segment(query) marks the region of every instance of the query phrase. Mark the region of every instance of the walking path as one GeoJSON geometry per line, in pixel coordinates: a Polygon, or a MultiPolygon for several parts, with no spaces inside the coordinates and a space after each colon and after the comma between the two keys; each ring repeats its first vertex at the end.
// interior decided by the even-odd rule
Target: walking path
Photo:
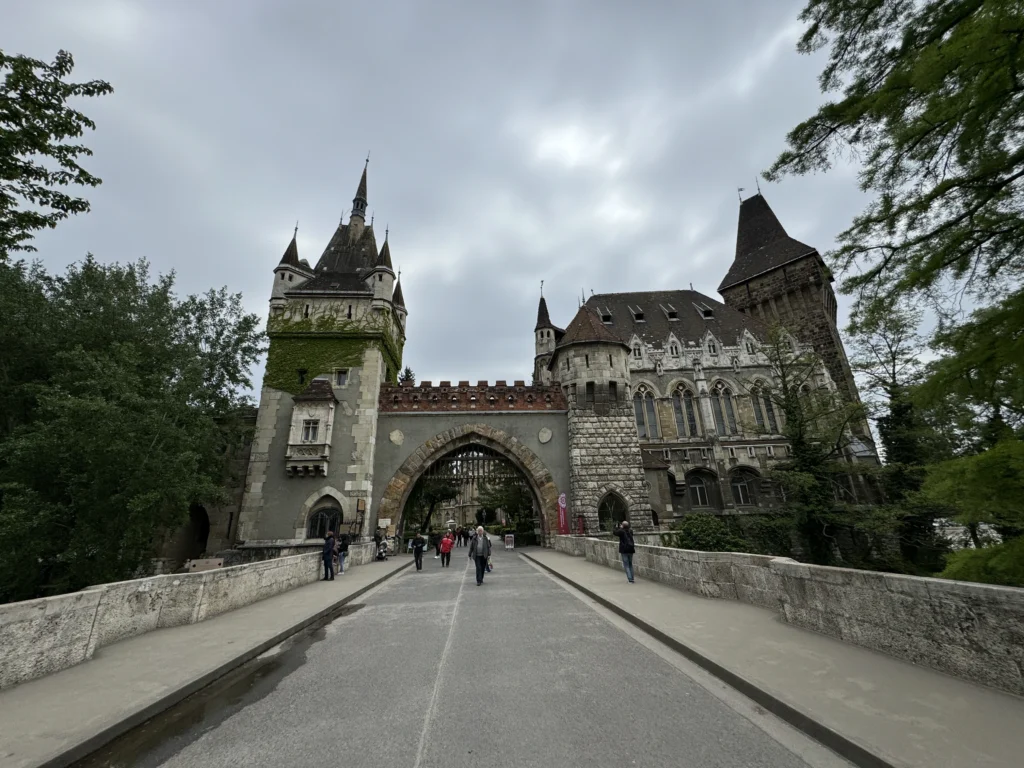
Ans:
{"type": "Polygon", "coordinates": [[[620,613],[629,615],[763,692],[793,708],[809,728],[825,726],[894,766],[927,766],[931,768],[1007,768],[1024,765],[1024,699],[971,683],[784,623],[774,612],[735,601],[702,598],[662,584],[640,580],[630,585],[622,572],[550,550],[530,549],[528,557],[620,613]]]}
{"type": "Polygon", "coordinates": [[[37,680],[27,682],[0,693],[0,764],[6,768],[51,765],[65,765],[194,692],[220,676],[280,643],[287,636],[335,611],[341,605],[412,562],[410,558],[395,558],[383,563],[375,562],[349,569],[332,582],[310,584],[196,624],[154,631],[98,650],[92,660],[37,680]]]}

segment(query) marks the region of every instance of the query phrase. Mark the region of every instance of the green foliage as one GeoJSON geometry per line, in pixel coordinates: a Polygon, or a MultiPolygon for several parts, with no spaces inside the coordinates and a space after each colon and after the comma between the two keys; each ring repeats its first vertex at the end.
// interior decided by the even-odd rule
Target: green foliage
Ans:
{"type": "Polygon", "coordinates": [[[416,526],[424,533],[430,530],[432,519],[438,505],[456,499],[461,489],[461,484],[455,474],[424,475],[416,482],[405,505],[403,513],[403,527],[407,532],[416,526]]]}
{"type": "Polygon", "coordinates": [[[515,522],[524,521],[531,525],[532,531],[533,509],[533,495],[523,479],[510,476],[496,479],[490,482],[481,482],[477,494],[477,502],[481,508],[492,510],[503,510],[507,519],[515,522]]]}
{"type": "Polygon", "coordinates": [[[1024,587],[1024,537],[1018,537],[1006,543],[979,549],[964,549],[948,555],[946,568],[939,574],[940,578],[995,584],[1007,586],[1024,587]]]}
{"type": "Polygon", "coordinates": [[[401,384],[407,384],[406,383],[414,385],[416,378],[412,369],[408,366],[406,366],[398,378],[398,383],[401,384]]]}
{"type": "Polygon", "coordinates": [[[98,96],[113,92],[110,84],[97,80],[81,83],[64,82],[75,66],[71,54],[60,50],[52,64],[22,56],[9,55],[0,50],[0,224],[0,261],[6,260],[11,252],[36,250],[28,242],[38,230],[54,227],[67,216],[89,211],[89,201],[63,193],[60,188],[72,185],[95,187],[102,182],[78,164],[78,157],[92,155],[88,147],[71,142],[96,125],[86,115],[67,105],[72,98],[98,96]]]}
{"type": "Polygon", "coordinates": [[[737,536],[719,516],[705,513],[692,513],[684,517],[673,525],[671,532],[662,534],[662,541],[669,546],[683,549],[713,552],[750,552],[749,543],[737,536]]]}
{"type": "Polygon", "coordinates": [[[90,258],[61,276],[49,276],[38,266],[0,265],[0,344],[18,354],[0,356],[0,601],[18,600],[76,590],[92,584],[130,578],[144,570],[168,533],[185,521],[192,502],[217,503],[232,449],[243,440],[239,409],[249,404],[239,391],[249,386],[247,370],[262,352],[258,318],[243,312],[240,296],[217,291],[180,300],[173,294],[173,278],[165,275],[151,281],[146,264],[103,266],[90,258]]]}
{"type": "Polygon", "coordinates": [[[315,376],[332,373],[336,368],[354,368],[362,365],[364,353],[372,342],[365,338],[352,338],[282,337],[271,336],[263,385],[296,395],[302,391],[315,376]],[[305,384],[301,384],[298,373],[300,369],[306,370],[305,384]]]}

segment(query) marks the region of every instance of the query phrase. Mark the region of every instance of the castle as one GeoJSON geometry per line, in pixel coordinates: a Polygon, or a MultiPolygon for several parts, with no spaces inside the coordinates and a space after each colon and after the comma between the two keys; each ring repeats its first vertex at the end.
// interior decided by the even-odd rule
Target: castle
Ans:
{"type": "MultiPolygon", "coordinates": [[[[340,224],[314,267],[300,257],[294,236],[274,272],[268,322],[269,352],[240,514],[231,538],[245,547],[287,549],[308,546],[330,528],[365,539],[380,525],[402,526],[404,507],[417,481],[442,461],[458,467],[500,465],[519,474],[534,498],[536,531],[543,537],[569,532],[594,532],[627,517],[641,531],[696,510],[738,514],[762,511],[777,503],[765,470],[787,453],[779,410],[766,394],[772,385],[771,370],[762,347],[770,323],[781,322],[795,335],[794,344],[811,346],[824,362],[816,383],[854,401],[858,395],[837,327],[837,308],[829,271],[816,250],[790,237],[760,193],[741,202],[735,257],[719,288],[722,302],[690,289],[593,295],[581,305],[564,329],[553,322],[543,295],[537,312],[533,381],[398,383],[409,313],[393,266],[387,234],[379,248],[372,223],[367,223],[367,168],[363,168],[348,223],[340,224]]],[[[876,461],[866,430],[850,460],[876,461]]]]}

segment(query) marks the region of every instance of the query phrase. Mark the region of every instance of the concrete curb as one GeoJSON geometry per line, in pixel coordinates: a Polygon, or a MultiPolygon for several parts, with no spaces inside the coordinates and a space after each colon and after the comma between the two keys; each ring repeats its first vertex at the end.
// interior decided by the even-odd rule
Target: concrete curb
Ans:
{"type": "Polygon", "coordinates": [[[611,611],[674,650],[741,693],[765,709],[860,768],[899,768],[896,765],[880,757],[805,713],[786,703],[766,689],[727,669],[691,647],[672,637],[613,602],[601,596],[527,554],[520,552],[520,556],[573,587],[611,611]]]}
{"type": "Polygon", "coordinates": [[[64,768],[102,748],[115,739],[180,702],[309,626],[327,618],[358,597],[412,566],[410,562],[346,596],[334,603],[244,652],[207,673],[169,692],[153,703],[125,717],[85,740],[65,749],[59,754],[41,763],[36,764],[35,768],[64,768]]]}

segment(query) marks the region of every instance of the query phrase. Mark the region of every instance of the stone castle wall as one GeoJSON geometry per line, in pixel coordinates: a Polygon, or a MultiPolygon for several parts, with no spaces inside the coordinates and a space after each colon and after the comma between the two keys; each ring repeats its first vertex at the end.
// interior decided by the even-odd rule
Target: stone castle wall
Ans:
{"type": "Polygon", "coordinates": [[[515,381],[509,386],[506,381],[500,380],[491,385],[486,381],[478,381],[475,385],[467,381],[461,381],[454,385],[449,381],[441,381],[437,387],[426,381],[417,386],[410,385],[382,385],[379,396],[379,412],[397,412],[520,411],[564,411],[567,407],[564,394],[558,386],[527,386],[524,381],[515,381]]]}
{"type": "Polygon", "coordinates": [[[599,528],[598,506],[602,498],[609,492],[617,492],[628,505],[630,522],[638,531],[652,528],[649,493],[643,468],[632,403],[621,402],[604,404],[601,409],[577,407],[571,402],[568,414],[568,430],[569,438],[572,529],[576,530],[578,516],[582,514],[586,532],[597,532],[599,528]]]}

